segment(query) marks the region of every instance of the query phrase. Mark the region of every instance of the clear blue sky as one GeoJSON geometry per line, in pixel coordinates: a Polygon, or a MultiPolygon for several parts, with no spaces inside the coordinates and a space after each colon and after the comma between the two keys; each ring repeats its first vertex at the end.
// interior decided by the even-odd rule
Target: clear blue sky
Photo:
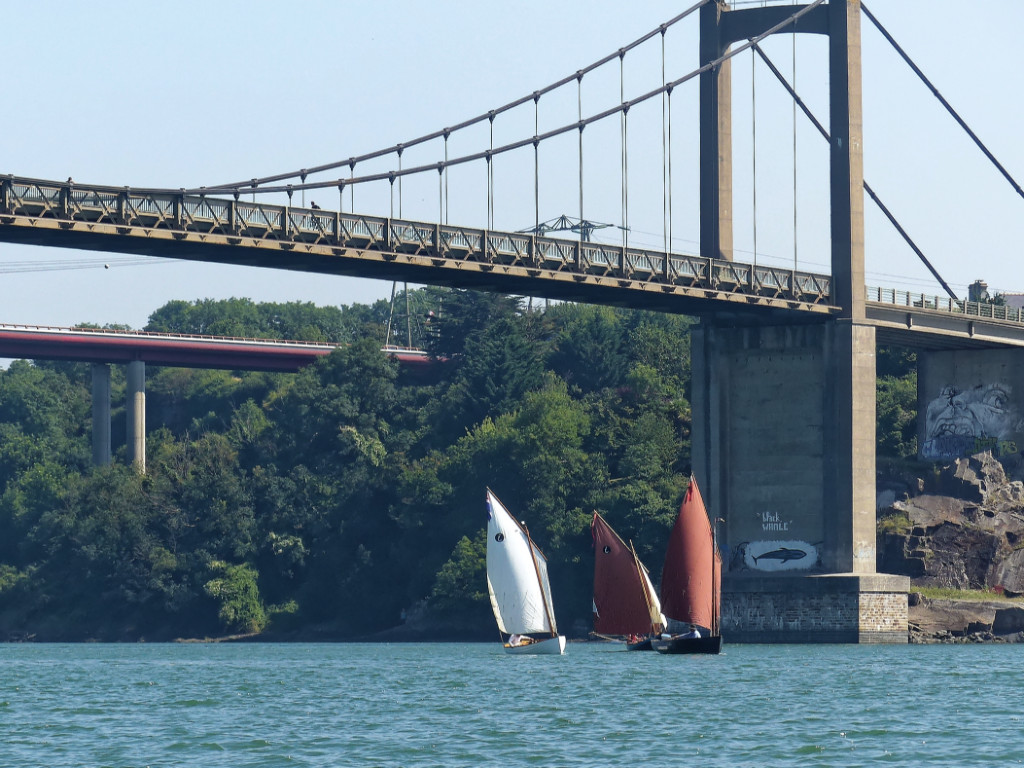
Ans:
{"type": "MultiPolygon", "coordinates": [[[[176,188],[225,182],[321,164],[403,142],[498,107],[588,65],[675,16],[692,3],[528,0],[512,4],[383,0],[379,2],[180,2],[12,3],[4,9],[5,71],[0,87],[4,126],[0,139],[0,173],[88,183],[176,188]]],[[[1024,291],[1024,267],[1018,255],[1024,234],[1024,202],[994,170],[865,19],[863,28],[866,177],[960,295],[978,277],[996,289],[1024,291]]],[[[389,282],[155,260],[142,264],[119,256],[0,245],[1,322],[65,325],[83,321],[144,324],[150,312],[169,300],[242,296],[264,301],[369,302],[389,295],[389,282]]],[[[1016,33],[1024,26],[1024,4],[1016,0],[869,0],[869,6],[1016,178],[1024,180],[1023,70],[1016,33]]],[[[737,258],[751,260],[755,246],[751,105],[756,102],[757,259],[767,263],[794,264],[792,104],[760,63],[751,92],[751,56],[734,58],[735,208],[737,258]]],[[[659,248],[664,241],[660,103],[629,113],[629,242],[659,248]]],[[[827,148],[798,115],[797,264],[803,269],[828,271],[827,148]]],[[[673,230],[676,251],[696,248],[696,82],[677,90],[673,103],[673,230]]],[[[585,132],[586,218],[621,224],[620,133],[615,123],[585,132]]],[[[938,286],[867,200],[868,283],[940,294],[938,286]]],[[[518,229],[534,224],[533,150],[495,161],[495,227],[518,229]]],[[[541,220],[578,212],[576,136],[560,144],[541,145],[541,220]]],[[[479,166],[451,172],[449,221],[470,226],[486,225],[486,172],[479,166]]],[[[827,124],[826,60],[824,40],[800,37],[797,49],[797,86],[827,124]]],[[[660,42],[625,57],[627,99],[661,82],[660,42]]],[[[696,16],[666,35],[668,80],[696,67],[696,16]]],[[[437,174],[403,187],[403,216],[427,220],[437,218],[437,174]]],[[[584,114],[618,103],[618,64],[584,79],[584,114]]],[[[541,132],[575,120],[575,89],[540,101],[541,132]]],[[[496,144],[533,134],[533,106],[495,122],[496,144]]],[[[387,185],[357,193],[357,211],[387,215],[387,185]]],[[[769,53],[787,75],[792,74],[792,37],[770,40],[769,53]]],[[[452,156],[486,148],[486,131],[450,142],[452,156]]],[[[405,158],[405,166],[439,160],[444,150],[438,144],[405,158]]],[[[337,191],[309,194],[324,208],[337,207],[337,191]]],[[[358,170],[388,170],[392,161],[358,170]]]]}

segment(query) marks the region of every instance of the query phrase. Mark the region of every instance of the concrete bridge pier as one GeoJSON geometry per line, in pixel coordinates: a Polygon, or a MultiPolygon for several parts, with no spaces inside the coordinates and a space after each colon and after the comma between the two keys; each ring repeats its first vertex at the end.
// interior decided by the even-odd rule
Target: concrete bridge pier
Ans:
{"type": "Polygon", "coordinates": [[[94,363],[92,367],[92,419],[93,423],[92,446],[93,464],[99,466],[108,466],[111,462],[111,403],[110,370],[109,364],[94,363]]]}
{"type": "Polygon", "coordinates": [[[733,327],[705,320],[692,334],[693,469],[712,514],[724,520],[718,531],[724,559],[722,629],[732,642],[907,642],[907,578],[875,573],[875,333],[872,327],[840,319],[823,324],[773,327],[733,327]]]}
{"type": "MultiPolygon", "coordinates": [[[[140,473],[145,473],[146,434],[145,415],[145,362],[134,361],[127,364],[126,420],[127,430],[126,437],[128,460],[140,473]]],[[[92,367],[92,418],[93,422],[92,455],[94,466],[108,466],[112,461],[111,419],[111,397],[110,364],[94,363],[92,367]]]]}
{"type": "Polygon", "coordinates": [[[133,361],[127,364],[127,393],[126,400],[128,461],[140,472],[144,474],[146,470],[145,409],[145,363],[141,361],[133,361]]]}

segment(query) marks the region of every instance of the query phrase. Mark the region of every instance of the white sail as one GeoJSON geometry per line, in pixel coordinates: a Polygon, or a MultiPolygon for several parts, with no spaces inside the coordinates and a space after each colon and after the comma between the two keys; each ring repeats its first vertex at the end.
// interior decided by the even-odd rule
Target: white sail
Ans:
{"type": "Polygon", "coordinates": [[[641,566],[641,571],[644,581],[646,590],[650,600],[650,614],[652,625],[658,625],[663,628],[668,626],[667,618],[662,614],[660,601],[651,581],[647,569],[641,566]]]}
{"type": "Polygon", "coordinates": [[[487,490],[488,516],[487,567],[488,590],[499,630],[507,634],[558,633],[553,618],[549,619],[545,604],[552,605],[545,558],[539,549],[530,541],[524,529],[493,494],[487,490]]]}

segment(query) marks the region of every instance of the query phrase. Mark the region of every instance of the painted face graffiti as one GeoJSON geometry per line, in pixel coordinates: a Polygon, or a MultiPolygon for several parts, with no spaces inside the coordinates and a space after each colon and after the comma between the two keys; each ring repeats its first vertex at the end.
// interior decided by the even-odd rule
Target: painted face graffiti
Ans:
{"type": "Polygon", "coordinates": [[[1009,439],[1021,429],[1022,423],[1010,398],[1011,388],[1002,384],[984,384],[968,389],[946,386],[939,396],[929,403],[926,413],[926,439],[921,450],[922,457],[930,459],[950,459],[986,450],[1005,452],[1014,446],[1009,439]]]}

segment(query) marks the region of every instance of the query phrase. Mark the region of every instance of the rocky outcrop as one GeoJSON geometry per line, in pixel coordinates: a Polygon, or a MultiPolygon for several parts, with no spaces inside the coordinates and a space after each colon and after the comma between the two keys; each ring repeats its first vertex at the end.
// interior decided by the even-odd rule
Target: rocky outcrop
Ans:
{"type": "Polygon", "coordinates": [[[925,598],[917,592],[909,595],[909,607],[910,643],[1024,642],[1024,607],[1003,601],[975,601],[925,598]]]}
{"type": "MultiPolygon", "coordinates": [[[[909,576],[914,586],[970,590],[987,590],[1006,597],[1024,596],[1024,483],[1008,478],[1002,464],[987,452],[957,461],[925,479],[892,476],[879,479],[879,487],[891,493],[884,508],[879,510],[878,559],[878,571],[909,576]],[[902,499],[892,498],[901,492],[902,499]]],[[[995,600],[991,601],[938,600],[911,593],[909,606],[910,642],[1024,642],[1024,601],[995,600]]]]}
{"type": "Polygon", "coordinates": [[[932,481],[933,490],[893,502],[889,508],[881,511],[877,566],[879,571],[910,576],[915,585],[959,589],[989,589],[1009,595],[1024,595],[1024,483],[1008,479],[1001,464],[988,453],[959,460],[940,472],[932,481]]]}

